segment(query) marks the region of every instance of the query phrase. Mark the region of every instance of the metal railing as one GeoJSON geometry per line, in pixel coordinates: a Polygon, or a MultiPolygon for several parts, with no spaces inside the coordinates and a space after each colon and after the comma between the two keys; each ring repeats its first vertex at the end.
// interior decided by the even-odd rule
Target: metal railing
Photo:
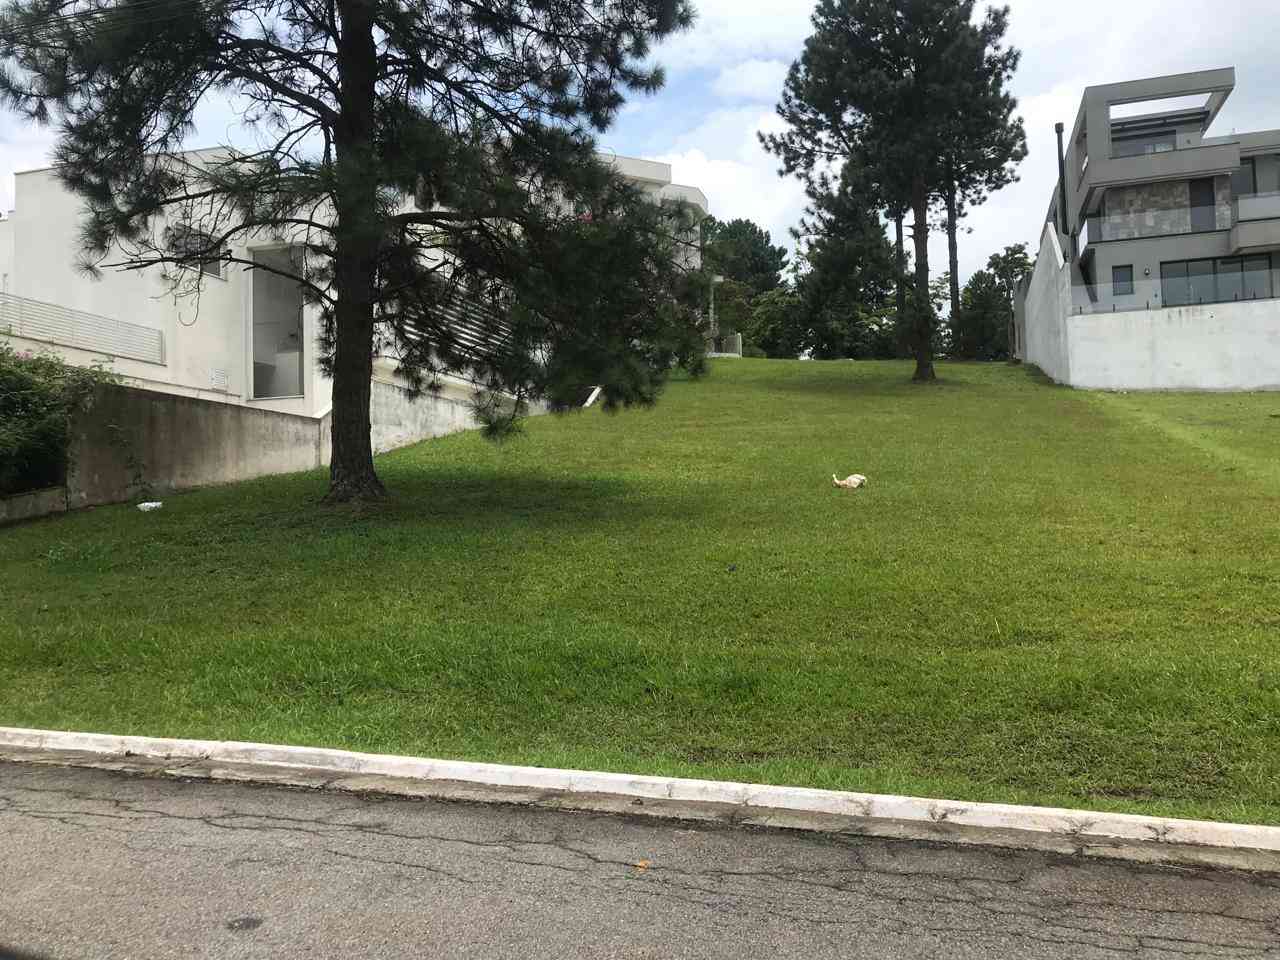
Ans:
{"type": "Polygon", "coordinates": [[[1265,192],[1253,194],[1240,195],[1233,200],[1234,210],[1233,222],[1249,221],[1271,219],[1280,219],[1280,192],[1265,192]]]}
{"type": "Polygon", "coordinates": [[[1170,217],[1177,215],[1180,221],[1175,224],[1170,220],[1158,228],[1135,219],[1110,221],[1098,214],[1089,215],[1081,223],[1079,238],[1079,247],[1081,254],[1096,243],[1123,240],[1152,239],[1210,232],[1225,231],[1240,218],[1239,212],[1233,211],[1231,223],[1220,224],[1218,220],[1218,207],[1214,205],[1198,205],[1177,210],[1164,210],[1160,212],[1170,217]]]}
{"type": "Polygon", "coordinates": [[[165,363],[164,333],[156,329],[0,292],[0,333],[80,349],[113,357],[127,358],[158,364],[165,363]]]}
{"type": "Polygon", "coordinates": [[[1221,306],[1273,299],[1276,294],[1267,271],[1216,278],[1213,274],[1165,278],[1138,276],[1128,283],[1101,282],[1085,285],[1075,284],[1072,288],[1072,313],[1076,315],[1154,310],[1177,307],[1217,305],[1221,306]]]}

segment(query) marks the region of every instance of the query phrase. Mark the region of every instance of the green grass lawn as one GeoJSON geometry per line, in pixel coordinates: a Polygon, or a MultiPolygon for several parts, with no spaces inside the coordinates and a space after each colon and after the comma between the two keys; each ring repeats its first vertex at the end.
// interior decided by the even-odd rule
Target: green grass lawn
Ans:
{"type": "Polygon", "coordinates": [[[170,496],[156,514],[121,505],[0,530],[0,724],[310,744],[471,759],[728,778],[995,801],[1036,802],[1280,824],[1280,395],[1094,395],[1046,385],[1025,368],[944,364],[937,386],[911,386],[905,363],[718,361],[707,380],[674,383],[655,410],[533,419],[525,436],[499,448],[471,433],[435,440],[379,458],[393,502],[366,510],[317,506],[326,478],[318,472],[170,496]],[[833,489],[831,474],[867,473],[871,486],[855,492],[833,489]]]}

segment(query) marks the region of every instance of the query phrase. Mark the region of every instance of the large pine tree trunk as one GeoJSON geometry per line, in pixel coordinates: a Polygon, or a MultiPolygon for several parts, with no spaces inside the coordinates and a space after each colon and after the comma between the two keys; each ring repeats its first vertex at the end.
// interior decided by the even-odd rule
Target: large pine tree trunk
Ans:
{"type": "Polygon", "coordinates": [[[341,26],[337,49],[340,97],[339,118],[334,130],[337,183],[334,262],[335,340],[330,488],[326,500],[333,502],[381,498],[386,492],[374,469],[371,440],[370,407],[372,369],[374,294],[379,237],[374,170],[373,118],[377,62],[373,34],[373,5],[371,0],[337,0],[341,26]]]}
{"type": "Polygon", "coordinates": [[[960,312],[960,288],[958,272],[958,244],[957,239],[958,225],[956,184],[949,180],[946,199],[947,228],[949,261],[950,297],[950,321],[953,325],[958,321],[960,312]]]}
{"type": "Polygon", "coordinates": [[[914,381],[932,381],[936,379],[932,352],[933,312],[929,294],[928,233],[928,192],[922,180],[917,180],[912,186],[912,203],[913,221],[912,234],[915,257],[914,301],[912,305],[913,321],[913,347],[916,364],[913,376],[914,381]]]}

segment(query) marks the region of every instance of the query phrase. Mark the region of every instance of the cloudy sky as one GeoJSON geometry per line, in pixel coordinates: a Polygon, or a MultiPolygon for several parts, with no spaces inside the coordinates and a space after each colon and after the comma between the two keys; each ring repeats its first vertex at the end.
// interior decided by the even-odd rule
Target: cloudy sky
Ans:
{"type": "MultiPolygon", "coordinates": [[[[1083,85],[1231,65],[1237,67],[1237,88],[1211,132],[1280,128],[1280,64],[1275,55],[1277,24],[1274,0],[1218,0],[1207,22],[1203,0],[1012,0],[1010,41],[1024,53],[1013,87],[1028,131],[1030,154],[1021,167],[1021,181],[1001,192],[968,217],[960,248],[962,277],[983,265],[989,253],[1014,242],[1038,243],[1038,228],[1056,178],[1053,125],[1059,119],[1070,127],[1083,85]]],[[[676,180],[703,188],[717,217],[754,219],[782,242],[802,211],[800,185],[776,176],[776,161],[759,148],[756,132],[778,128],[774,107],[788,64],[797,56],[808,33],[811,4],[805,0],[695,0],[700,15],[695,29],[664,44],[656,53],[668,72],[668,85],[660,94],[630,103],[615,127],[601,138],[601,147],[619,153],[671,162],[676,180]]],[[[44,164],[48,135],[22,126],[0,112],[0,210],[12,207],[12,171],[44,164]]],[[[210,145],[227,139],[227,112],[214,106],[204,113],[191,146],[210,145]]],[[[946,267],[945,240],[932,240],[931,263],[937,272],[946,267]]]]}

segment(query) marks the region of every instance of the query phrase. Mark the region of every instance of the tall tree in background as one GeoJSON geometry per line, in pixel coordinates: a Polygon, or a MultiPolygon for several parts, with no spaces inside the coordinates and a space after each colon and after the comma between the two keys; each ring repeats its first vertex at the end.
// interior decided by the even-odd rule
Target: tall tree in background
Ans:
{"type": "Polygon", "coordinates": [[[1018,102],[1006,90],[1021,57],[1017,49],[1000,47],[1008,25],[1008,8],[990,10],[982,26],[984,47],[964,46],[957,54],[974,58],[958,72],[959,94],[968,106],[951,117],[946,135],[944,205],[949,258],[951,314],[957,315],[960,308],[958,245],[959,222],[967,210],[980,205],[992,193],[1017,180],[1016,166],[1027,154],[1024,124],[1014,113],[1018,102]]]}
{"type": "Polygon", "coordinates": [[[797,279],[797,288],[803,299],[806,326],[803,344],[816,358],[882,358],[895,355],[898,324],[890,303],[891,294],[900,279],[894,251],[887,239],[871,188],[859,168],[846,164],[839,179],[828,176],[816,178],[810,190],[811,201],[795,234],[802,246],[806,269],[797,279]]]}
{"type": "Polygon", "coordinates": [[[662,71],[649,65],[651,44],[693,22],[688,0],[188,0],[10,0],[0,11],[0,103],[58,129],[57,176],[86,201],[85,254],[91,266],[162,267],[199,285],[201,268],[213,260],[261,270],[244,251],[248,242],[286,242],[299,252],[291,266],[272,269],[297,281],[321,315],[323,354],[333,381],[331,500],[375,498],[385,493],[373,466],[370,433],[371,376],[374,353],[392,353],[413,390],[428,389],[447,373],[479,384],[477,410],[495,430],[511,423],[532,399],[562,405],[585,384],[602,384],[607,405],[651,402],[673,363],[700,365],[702,345],[694,310],[680,301],[684,261],[671,239],[693,226],[645,199],[594,156],[593,133],[609,127],[629,91],[652,92],[663,83],[662,71]],[[180,155],[198,104],[214,93],[240,104],[248,149],[225,148],[215,158],[180,155]],[[448,314],[462,290],[488,308],[472,311],[476,337],[463,338],[448,314]]]}
{"type": "Polygon", "coordinates": [[[1033,267],[1024,244],[1016,244],[990,256],[986,268],[973,274],[965,285],[959,310],[953,312],[948,323],[952,356],[965,359],[988,360],[1008,359],[1012,356],[1016,339],[1013,322],[1015,292],[1033,267]]]}
{"type": "Polygon", "coordinates": [[[1017,347],[1017,338],[1014,326],[1014,302],[1017,290],[1034,269],[1034,264],[1027,251],[1027,245],[1023,243],[1006,246],[1001,252],[993,254],[988,259],[987,268],[994,276],[1007,306],[1007,340],[1010,359],[1017,347]]]}
{"type": "Polygon", "coordinates": [[[952,356],[961,359],[990,361],[1008,358],[1009,342],[1007,332],[1010,309],[994,273],[989,270],[980,270],[972,275],[964,287],[959,310],[954,311],[948,319],[949,349],[952,356]]]}
{"type": "MultiPolygon", "coordinates": [[[[974,0],[820,0],[812,18],[814,29],[801,56],[790,68],[777,112],[789,125],[785,132],[762,137],[763,144],[782,159],[784,172],[799,174],[811,183],[835,163],[855,164],[875,187],[881,208],[909,207],[913,217],[914,286],[910,302],[916,380],[932,380],[935,313],[929,301],[928,238],[931,206],[946,193],[948,156],[957,153],[957,116],[970,110],[980,117],[999,117],[999,111],[972,98],[1004,97],[1002,86],[992,86],[990,78],[1009,70],[1009,52],[999,46],[1007,23],[1007,10],[988,10],[981,24],[971,24],[974,0]]],[[[978,124],[964,134],[980,137],[978,124]]]]}
{"type": "Polygon", "coordinates": [[[788,254],[784,247],[773,245],[770,234],[752,221],[740,218],[723,223],[712,216],[702,220],[703,264],[707,271],[747,285],[754,295],[775,289],[782,283],[782,275],[787,266],[788,254]]]}
{"type": "Polygon", "coordinates": [[[790,285],[785,284],[755,297],[751,303],[750,336],[752,345],[772,358],[797,358],[806,348],[805,340],[808,330],[802,296],[790,285]]]}

